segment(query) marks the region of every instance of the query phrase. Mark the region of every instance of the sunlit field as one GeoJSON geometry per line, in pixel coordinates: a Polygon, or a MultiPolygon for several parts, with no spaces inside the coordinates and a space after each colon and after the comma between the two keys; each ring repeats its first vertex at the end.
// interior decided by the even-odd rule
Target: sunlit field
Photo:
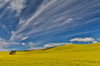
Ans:
{"type": "Polygon", "coordinates": [[[15,55],[9,55],[9,52],[0,52],[0,66],[100,66],[100,43],[96,43],[98,44],[87,44],[89,45],[85,44],[83,45],[77,44],[73,44],[65,45],[53,48],[39,50],[25,51],[17,51],[15,55]]]}

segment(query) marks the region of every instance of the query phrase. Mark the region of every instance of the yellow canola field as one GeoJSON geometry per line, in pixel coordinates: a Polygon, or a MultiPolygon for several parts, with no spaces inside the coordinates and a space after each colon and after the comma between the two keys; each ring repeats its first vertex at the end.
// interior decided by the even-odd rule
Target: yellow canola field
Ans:
{"type": "Polygon", "coordinates": [[[27,51],[17,51],[15,55],[9,55],[9,52],[0,52],[0,66],[100,66],[100,43],[95,43],[97,44],[82,44],[84,45],[78,44],[73,44],[65,45],[57,47],[46,49],[37,50],[27,51]]]}

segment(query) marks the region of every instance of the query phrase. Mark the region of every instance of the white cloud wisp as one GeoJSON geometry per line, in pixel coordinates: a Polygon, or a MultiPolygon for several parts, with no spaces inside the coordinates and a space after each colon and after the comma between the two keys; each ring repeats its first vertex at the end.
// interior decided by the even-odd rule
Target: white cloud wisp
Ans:
{"type": "Polygon", "coordinates": [[[86,37],[84,38],[74,38],[69,40],[72,42],[76,42],[74,41],[79,42],[90,42],[97,43],[97,41],[95,41],[95,39],[91,37],[86,37]]]}

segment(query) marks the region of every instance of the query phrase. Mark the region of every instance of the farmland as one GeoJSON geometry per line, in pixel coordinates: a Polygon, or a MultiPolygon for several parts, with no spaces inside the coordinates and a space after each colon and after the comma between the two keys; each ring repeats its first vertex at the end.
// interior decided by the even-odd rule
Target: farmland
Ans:
{"type": "Polygon", "coordinates": [[[9,55],[9,52],[0,52],[0,66],[100,66],[100,43],[95,43],[97,44],[75,44],[63,45],[61,46],[48,49],[35,50],[27,51],[17,51],[15,55],[9,55]]]}

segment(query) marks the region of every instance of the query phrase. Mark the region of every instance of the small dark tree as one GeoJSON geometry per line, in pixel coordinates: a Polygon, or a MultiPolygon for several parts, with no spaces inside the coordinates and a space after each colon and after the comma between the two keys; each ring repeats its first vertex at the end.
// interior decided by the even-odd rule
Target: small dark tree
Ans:
{"type": "Polygon", "coordinates": [[[13,51],[12,51],[8,54],[13,55],[16,53],[16,50],[15,50],[13,51]]]}

